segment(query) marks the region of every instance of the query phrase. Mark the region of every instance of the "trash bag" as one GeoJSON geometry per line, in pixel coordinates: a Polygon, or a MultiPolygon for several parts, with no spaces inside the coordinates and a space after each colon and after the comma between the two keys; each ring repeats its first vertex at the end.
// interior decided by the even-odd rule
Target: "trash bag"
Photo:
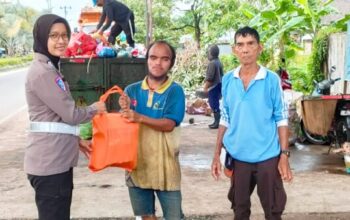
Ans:
{"type": "Polygon", "coordinates": [[[112,57],[116,57],[117,55],[116,51],[113,48],[105,46],[103,47],[99,50],[97,54],[99,58],[100,57],[107,57],[111,58],[112,57]]]}
{"type": "Polygon", "coordinates": [[[97,41],[91,36],[82,32],[78,32],[80,33],[73,33],[70,41],[68,45],[67,49],[65,53],[65,56],[69,57],[74,56],[80,56],[87,55],[89,56],[95,53],[95,50],[97,46],[97,41]]]}

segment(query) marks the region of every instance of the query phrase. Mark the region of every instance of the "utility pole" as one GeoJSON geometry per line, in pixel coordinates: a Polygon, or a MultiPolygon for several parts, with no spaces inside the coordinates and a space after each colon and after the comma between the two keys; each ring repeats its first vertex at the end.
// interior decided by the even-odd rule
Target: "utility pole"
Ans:
{"type": "Polygon", "coordinates": [[[146,2],[146,33],[146,46],[147,48],[152,41],[153,39],[153,28],[152,11],[152,0],[145,0],[146,2]]]}
{"type": "Polygon", "coordinates": [[[60,9],[64,10],[64,14],[65,20],[67,17],[68,10],[69,10],[73,9],[70,7],[72,6],[60,6],[60,9]]]}
{"type": "Polygon", "coordinates": [[[52,4],[51,0],[46,0],[47,4],[47,9],[49,13],[52,13],[52,4]]]}

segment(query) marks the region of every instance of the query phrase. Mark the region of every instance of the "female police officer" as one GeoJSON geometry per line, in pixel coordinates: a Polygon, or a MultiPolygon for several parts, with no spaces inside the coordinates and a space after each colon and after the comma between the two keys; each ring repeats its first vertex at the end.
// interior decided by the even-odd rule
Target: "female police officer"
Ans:
{"type": "Polygon", "coordinates": [[[34,26],[33,32],[34,44],[34,59],[28,71],[25,86],[26,96],[30,121],[30,125],[29,142],[25,152],[24,165],[24,169],[27,174],[30,182],[35,191],[35,199],[38,210],[39,219],[52,220],[64,220],[70,218],[70,208],[72,196],[73,182],[73,167],[77,165],[79,150],[79,141],[77,125],[83,122],[89,121],[94,115],[105,111],[105,103],[97,102],[87,107],[83,108],[76,107],[69,90],[69,88],[58,68],[60,59],[67,47],[71,32],[68,24],[66,20],[56,15],[51,14],[47,14],[38,18],[34,26]]]}

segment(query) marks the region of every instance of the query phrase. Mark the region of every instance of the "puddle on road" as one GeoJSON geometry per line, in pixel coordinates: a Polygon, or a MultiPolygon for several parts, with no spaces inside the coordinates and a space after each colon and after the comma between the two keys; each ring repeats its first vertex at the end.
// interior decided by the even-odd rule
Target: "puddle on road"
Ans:
{"type": "Polygon", "coordinates": [[[332,153],[328,154],[329,145],[309,145],[297,143],[295,145],[290,147],[291,152],[291,156],[290,161],[292,169],[296,172],[307,171],[322,171],[334,174],[345,174],[346,176],[344,160],[342,155],[332,153]]]}
{"type": "MultiPolygon", "coordinates": [[[[333,153],[327,154],[329,146],[325,145],[309,145],[297,143],[295,146],[290,146],[291,154],[290,163],[293,170],[295,172],[317,171],[330,173],[335,174],[341,174],[348,175],[345,171],[345,166],[343,156],[333,153]]],[[[181,154],[179,159],[181,166],[192,169],[197,171],[201,171],[210,170],[212,158],[211,155],[201,154],[181,154]]]]}
{"type": "MultiPolygon", "coordinates": [[[[342,155],[332,153],[328,154],[329,146],[325,145],[310,145],[297,143],[296,145],[290,147],[291,153],[290,163],[292,168],[293,172],[301,172],[314,171],[325,172],[335,174],[341,174],[348,175],[345,171],[345,165],[344,160],[342,155]]],[[[204,153],[200,154],[187,154],[180,154],[180,158],[179,158],[181,166],[197,171],[206,171],[211,169],[212,155],[208,155],[204,153]]],[[[222,160],[223,163],[223,157],[222,160]]]]}

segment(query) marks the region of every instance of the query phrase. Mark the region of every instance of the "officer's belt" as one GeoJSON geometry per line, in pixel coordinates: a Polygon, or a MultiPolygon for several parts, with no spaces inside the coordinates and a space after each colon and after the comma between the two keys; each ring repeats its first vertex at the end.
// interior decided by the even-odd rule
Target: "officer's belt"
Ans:
{"type": "Polygon", "coordinates": [[[77,136],[79,136],[80,132],[79,126],[73,126],[68,124],[57,122],[30,122],[29,129],[30,132],[34,132],[35,133],[39,132],[50,133],[69,134],[77,136]]]}

